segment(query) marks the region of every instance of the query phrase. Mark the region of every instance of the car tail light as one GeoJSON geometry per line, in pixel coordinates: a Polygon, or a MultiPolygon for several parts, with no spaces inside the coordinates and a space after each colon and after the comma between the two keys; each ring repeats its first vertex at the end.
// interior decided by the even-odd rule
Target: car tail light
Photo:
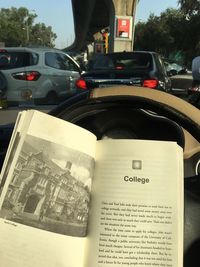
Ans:
{"type": "Polygon", "coordinates": [[[143,83],[143,87],[146,87],[154,89],[158,86],[158,80],[152,79],[150,80],[144,80],[143,83]]]}
{"type": "Polygon", "coordinates": [[[24,72],[21,72],[12,74],[13,78],[17,79],[18,80],[33,81],[34,81],[38,80],[41,75],[39,72],[35,71],[28,71],[24,72]]]}
{"type": "Polygon", "coordinates": [[[79,79],[75,81],[77,82],[75,84],[78,89],[87,89],[87,85],[85,80],[83,79],[79,79]]]}

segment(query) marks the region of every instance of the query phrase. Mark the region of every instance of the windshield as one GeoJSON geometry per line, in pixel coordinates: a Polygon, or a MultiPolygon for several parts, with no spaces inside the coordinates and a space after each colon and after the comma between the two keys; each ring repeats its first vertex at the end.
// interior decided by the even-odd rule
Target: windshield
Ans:
{"type": "MultiPolygon", "coordinates": [[[[11,0],[1,2],[0,16],[0,124],[14,122],[19,111],[24,109],[31,108],[47,112],[61,103],[79,95],[83,89],[89,89],[82,80],[90,71],[102,73],[113,72],[109,79],[117,79],[123,84],[123,76],[129,83],[129,78],[138,86],[143,86],[167,92],[188,101],[199,108],[200,102],[198,95],[200,93],[199,80],[192,77],[192,65],[198,78],[199,68],[197,63],[192,63],[194,58],[200,55],[199,37],[200,33],[200,14],[197,0],[191,5],[187,5],[187,1],[171,0],[158,2],[153,0],[132,1],[135,3],[132,8],[133,14],[127,11],[125,13],[115,12],[112,5],[106,5],[104,1],[96,0],[92,8],[86,8],[79,0],[62,0],[58,2],[52,1],[50,5],[48,0],[39,1],[11,0]],[[140,79],[133,81],[133,77],[140,79]]],[[[108,84],[104,75],[99,74],[98,79],[104,81],[104,87],[108,84]]],[[[109,86],[113,86],[110,80],[109,86]]]]}
{"type": "Polygon", "coordinates": [[[145,53],[117,53],[115,54],[105,55],[99,56],[96,60],[93,65],[89,66],[90,71],[91,70],[109,70],[118,69],[118,70],[122,69],[131,71],[132,70],[142,69],[146,70],[150,70],[152,67],[152,55],[145,53]]]}

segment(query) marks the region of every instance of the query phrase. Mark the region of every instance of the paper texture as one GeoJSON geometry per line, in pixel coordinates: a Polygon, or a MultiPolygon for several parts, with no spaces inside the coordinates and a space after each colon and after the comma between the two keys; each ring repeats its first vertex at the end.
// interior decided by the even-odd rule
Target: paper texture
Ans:
{"type": "Polygon", "coordinates": [[[147,141],[129,141],[109,140],[107,141],[99,141],[97,145],[95,176],[92,189],[92,203],[89,238],[88,245],[88,251],[93,253],[88,253],[88,259],[85,266],[143,266],[157,264],[168,264],[167,266],[181,266],[182,252],[178,247],[182,247],[182,228],[183,205],[182,198],[183,178],[180,165],[181,149],[178,149],[176,143],[147,141]]]}
{"type": "Polygon", "coordinates": [[[0,265],[8,267],[19,267],[23,266],[32,267],[82,267],[145,266],[154,266],[182,267],[183,237],[183,150],[174,142],[147,141],[141,140],[108,140],[96,141],[96,137],[91,133],[75,125],[37,111],[27,111],[19,115],[1,174],[0,217],[0,265]]]}
{"type": "Polygon", "coordinates": [[[67,122],[51,117],[39,112],[34,112],[33,116],[29,124],[28,130],[22,127],[19,133],[21,137],[14,155],[1,196],[0,227],[0,253],[1,265],[6,267],[37,266],[51,267],[60,266],[80,266],[83,261],[83,254],[87,224],[87,220],[89,205],[91,182],[93,174],[96,137],[87,131],[67,122]]]}

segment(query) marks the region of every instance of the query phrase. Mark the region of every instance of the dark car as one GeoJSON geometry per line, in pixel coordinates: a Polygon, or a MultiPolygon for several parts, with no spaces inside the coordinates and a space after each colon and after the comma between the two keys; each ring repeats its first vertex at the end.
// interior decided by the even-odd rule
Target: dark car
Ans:
{"type": "Polygon", "coordinates": [[[187,74],[188,72],[188,70],[186,66],[178,63],[174,61],[169,61],[171,60],[164,59],[164,63],[168,74],[170,76],[183,74],[187,74]]]}
{"type": "Polygon", "coordinates": [[[171,90],[171,81],[167,74],[165,67],[160,55],[154,52],[142,51],[136,51],[134,52],[119,52],[104,54],[100,54],[93,58],[88,62],[88,68],[86,72],[81,75],[81,79],[78,79],[76,83],[77,88],[84,89],[88,89],[118,85],[131,85],[147,87],[160,90],[167,92],[171,90]]]}

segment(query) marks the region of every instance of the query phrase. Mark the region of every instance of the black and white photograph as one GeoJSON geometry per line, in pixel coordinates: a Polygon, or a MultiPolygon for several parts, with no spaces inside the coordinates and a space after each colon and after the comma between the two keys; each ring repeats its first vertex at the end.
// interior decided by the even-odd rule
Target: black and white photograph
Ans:
{"type": "Polygon", "coordinates": [[[91,182],[94,170],[94,159],[86,154],[68,147],[64,147],[55,143],[33,136],[27,135],[16,163],[0,212],[0,217],[11,221],[52,232],[65,235],[72,236],[82,237],[86,236],[87,228],[87,220],[88,216],[91,187],[91,182]]]}

